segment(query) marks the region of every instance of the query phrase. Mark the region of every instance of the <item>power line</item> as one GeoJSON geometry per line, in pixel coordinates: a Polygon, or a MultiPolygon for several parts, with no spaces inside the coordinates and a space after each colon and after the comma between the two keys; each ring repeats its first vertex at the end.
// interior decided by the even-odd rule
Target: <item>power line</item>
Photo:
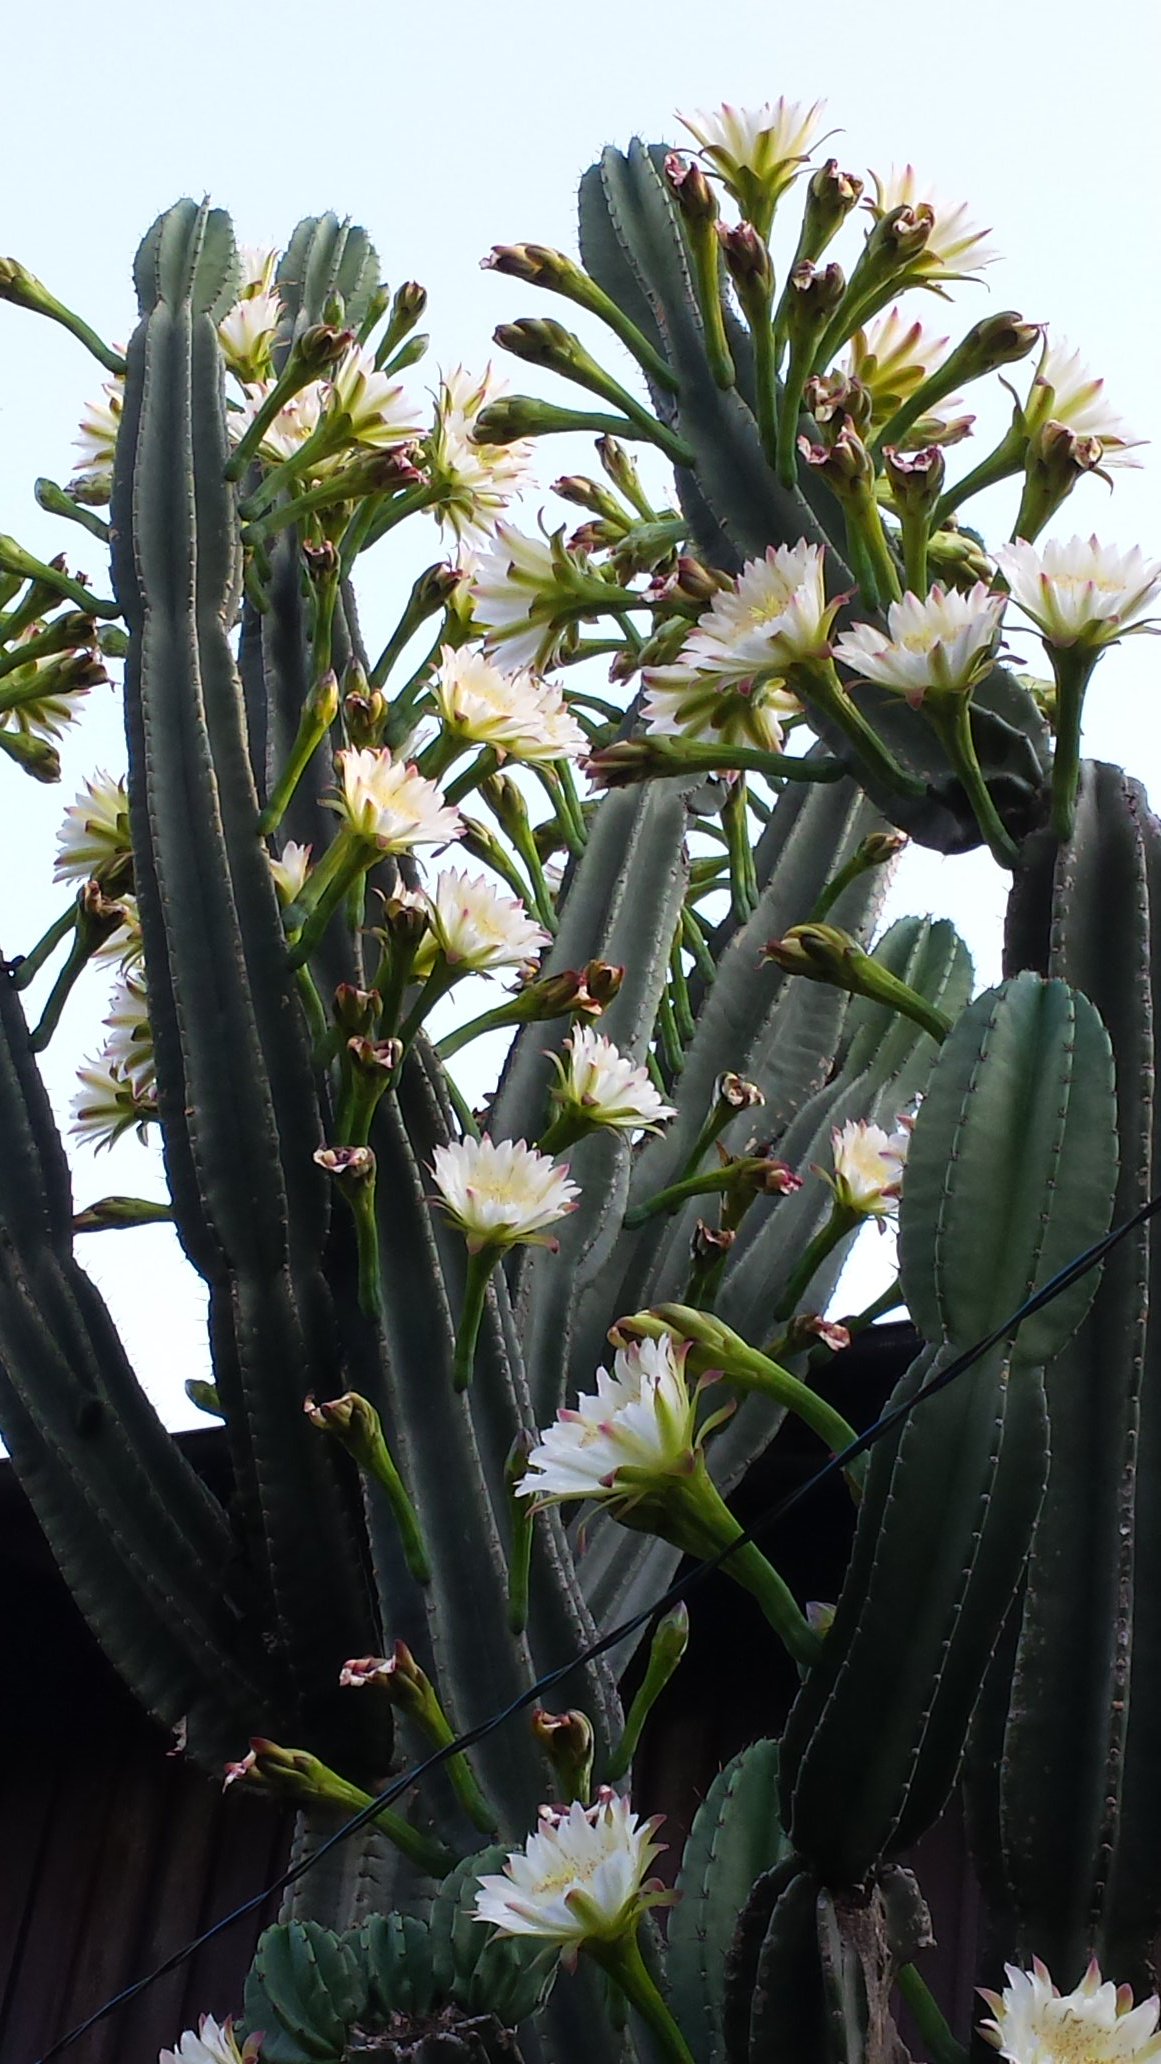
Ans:
{"type": "Polygon", "coordinates": [[[927,1380],[913,1396],[884,1411],[867,1429],[719,1551],[692,1566],[653,1601],[537,1680],[507,1705],[407,1769],[312,1851],[140,1978],[125,1987],[44,2051],[36,2064],[48,2064],[113,2013],[126,2006],[216,1938],[297,1881],[325,1857],[451,1757],[481,1742],[588,1662],[597,1659],[681,1599],[723,1565],[738,1548],[767,1534],[817,1489],[856,1460],[925,1401],[948,1387],[998,1344],[1012,1336],[1024,1320],[1045,1307],[1098,1264],[1117,1244],[1161,1210],[1160,1192],[1119,1225],[1063,1267],[1005,1321],[927,1380]]]}

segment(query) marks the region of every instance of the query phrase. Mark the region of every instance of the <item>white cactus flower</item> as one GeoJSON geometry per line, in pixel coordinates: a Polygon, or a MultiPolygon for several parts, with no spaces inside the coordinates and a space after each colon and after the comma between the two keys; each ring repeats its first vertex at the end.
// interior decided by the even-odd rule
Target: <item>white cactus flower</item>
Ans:
{"type": "Polygon", "coordinates": [[[568,1063],[552,1056],[558,1078],[551,1093],[558,1110],[584,1119],[587,1125],[629,1130],[657,1130],[664,1121],[676,1115],[675,1108],[666,1104],[652,1084],[646,1067],[635,1064],[604,1036],[588,1026],[574,1028],[565,1042],[568,1063]]]}
{"type": "Polygon", "coordinates": [[[250,2039],[242,2049],[234,2036],[232,2021],[220,2024],[210,2015],[200,2018],[198,2031],[186,2030],[181,2037],[176,2049],[162,2049],[157,2064],[247,2064],[258,2055],[257,2047],[250,2039]]]}
{"type": "Polygon", "coordinates": [[[407,399],[403,386],[375,367],[373,353],[354,343],[329,378],[327,415],[341,416],[353,442],[377,450],[391,449],[415,441],[423,432],[413,404],[407,399]]]}
{"type": "Polygon", "coordinates": [[[800,714],[801,704],[786,684],[786,673],[796,665],[826,655],[837,603],[826,602],[823,548],[801,542],[793,547],[770,547],[764,556],[747,562],[731,588],[719,591],[690,634],[673,665],[645,669],[647,727],[653,731],[713,737],[729,742],[752,742],[768,750],[779,751],[782,741],[781,719],[800,714]]]}
{"type": "Polygon", "coordinates": [[[270,869],[280,904],[288,905],[296,901],[304,888],[311,861],[313,847],[293,841],[287,841],[280,856],[268,856],[270,869]]]}
{"type": "Polygon", "coordinates": [[[72,1101],[72,1135],[95,1150],[110,1147],[126,1132],[134,1128],[143,1142],[149,1125],[158,1116],[152,1032],[147,1015],[147,999],[143,972],[139,968],[126,972],[115,986],[105,1024],[110,1033],[100,1056],[77,1071],[78,1090],[72,1101]]]}
{"type": "Polygon", "coordinates": [[[526,1473],[516,1485],[517,1494],[547,1503],[581,1500],[627,1504],[664,1478],[688,1476],[690,1460],[697,1446],[696,1399],[689,1389],[683,1369],[688,1346],[665,1335],[636,1342],[616,1352],[612,1373],[602,1367],[596,1371],[597,1393],[579,1395],[575,1407],[561,1410],[553,1424],[541,1432],[529,1456],[526,1473]]]}
{"type": "Polygon", "coordinates": [[[218,326],[218,337],[228,365],[244,382],[260,379],[269,374],[273,341],[283,314],[282,299],[276,290],[258,287],[244,292],[228,311],[218,326]]]}
{"type": "MultiPolygon", "coordinates": [[[[877,433],[928,378],[940,369],[950,352],[950,338],[936,336],[918,320],[910,321],[897,305],[853,334],[841,369],[851,378],[858,380],[871,396],[871,419],[867,436],[877,433]]],[[[903,443],[954,441],[972,419],[962,417],[962,398],[953,395],[937,403],[906,436],[903,443]]]]}
{"type": "Polygon", "coordinates": [[[908,264],[908,274],[930,286],[944,280],[968,278],[995,261],[998,254],[985,240],[990,232],[980,229],[970,221],[967,203],[949,204],[930,190],[920,193],[916,171],[910,164],[900,167],[893,166],[885,179],[872,172],[876,198],[865,203],[878,220],[902,207],[930,209],[934,220],[923,252],[908,264]]]}
{"type": "Polygon", "coordinates": [[[567,1807],[542,1806],[537,1827],[522,1849],[509,1853],[503,1873],[480,1877],[473,1918],[494,1926],[502,1936],[532,1937],[560,1945],[572,1958],[587,1940],[612,1941],[633,1931],[646,1908],[672,1898],[647,1879],[649,1868],[664,1846],[654,1841],[661,1817],[642,1821],[625,1798],[604,1788],[592,1807],[575,1800],[567,1807]]]}
{"type": "Polygon", "coordinates": [[[1117,642],[1121,637],[1156,627],[1143,613],[1161,592],[1161,561],[1147,561],[1137,546],[1125,551],[1101,544],[1094,535],[1086,540],[1076,535],[1069,542],[1050,540],[1040,549],[1021,539],[996,549],[995,558],[1009,589],[1012,602],[1037,626],[1049,646],[1098,648],[1117,642]]]}
{"type": "Polygon", "coordinates": [[[480,645],[443,648],[430,687],[446,728],[461,741],[493,746],[499,753],[532,764],[579,756],[589,750],[586,735],[568,710],[561,687],[526,667],[512,670],[489,657],[480,645]]]}
{"type": "Polygon", "coordinates": [[[726,103],[711,111],[678,112],[676,117],[695,139],[703,155],[717,169],[743,206],[751,199],[751,188],[763,190],[768,208],[791,183],[818,138],[824,103],[794,103],[782,98],[749,110],[726,103]]]}
{"type": "Polygon", "coordinates": [[[125,779],[100,772],[85,780],[82,790],[67,808],[57,839],[57,854],[54,864],[54,880],[83,882],[107,873],[131,856],[127,793],[125,779]]]}
{"type": "Polygon", "coordinates": [[[1040,359],[1023,413],[1027,424],[1034,429],[1049,421],[1061,423],[1075,435],[1099,438],[1102,448],[1101,467],[1137,467],[1141,462],[1130,454],[1144,444],[1104,399],[1104,380],[1093,374],[1064,337],[1054,344],[1046,335],[1040,359]]]}
{"type": "Polygon", "coordinates": [[[497,520],[493,541],[469,563],[465,586],[474,622],[491,650],[502,650],[506,666],[548,668],[558,654],[562,629],[555,617],[561,596],[561,581],[550,542],[530,535],[505,522],[497,520]]]}
{"type": "Polygon", "coordinates": [[[153,1089],[156,1081],[152,1029],[149,1018],[145,977],[142,969],[138,968],[124,973],[118,978],[110,998],[110,1008],[103,1022],[110,1032],[102,1053],[102,1062],[119,1075],[132,1078],[137,1089],[143,1092],[153,1089]]]}
{"type": "Polygon", "coordinates": [[[69,491],[86,504],[106,503],[111,495],[114,454],[124,406],[124,375],[117,375],[103,386],[103,398],[86,404],[74,447],[80,454],[69,483],[69,491]]]}
{"type": "Polygon", "coordinates": [[[1079,1986],[1065,1996],[1060,1993],[1043,1962],[1035,1958],[1031,1973],[1006,1965],[1007,1983],[1002,1993],[981,1991],[994,2016],[980,2023],[980,2034],[1011,2064],[1151,2064],[1161,2057],[1161,2033],[1157,2032],[1161,2004],[1155,1994],[1134,2007],[1131,1988],[1102,1981],[1098,1964],[1093,1960],[1079,1986]]]}
{"type": "MultiPolygon", "coordinates": [[[[296,455],[317,428],[323,413],[327,391],[323,382],[314,380],[287,401],[264,432],[259,448],[261,456],[272,464],[278,464],[296,455]]],[[[240,441],[269,392],[270,382],[254,381],[245,386],[242,407],[228,415],[228,432],[235,442],[240,441]]]]}
{"type": "Polygon", "coordinates": [[[123,922],[95,948],[92,956],[93,962],[116,965],[123,974],[142,966],[144,954],[139,911],[136,899],[132,894],[118,892],[117,900],[124,913],[123,922]]]}
{"type": "Polygon", "coordinates": [[[458,869],[447,869],[437,876],[434,889],[424,900],[431,928],[420,949],[415,972],[423,973],[438,949],[451,965],[464,972],[490,973],[504,967],[521,967],[534,962],[549,941],[549,934],[531,919],[519,900],[501,895],[484,876],[472,877],[458,869]]]}
{"type": "Polygon", "coordinates": [[[879,1219],[896,1216],[910,1141],[910,1125],[900,1119],[897,1130],[890,1135],[878,1125],[864,1121],[849,1120],[832,1132],[834,1175],[828,1178],[840,1205],[863,1216],[879,1219]]]}
{"type": "Polygon", "coordinates": [[[280,254],[277,246],[242,243],[237,248],[240,280],[239,289],[240,295],[269,292],[273,287],[280,254]]]}
{"type": "Polygon", "coordinates": [[[464,827],[457,812],[445,804],[436,784],[422,776],[412,763],[395,760],[388,748],[343,749],[336,756],[341,786],[335,804],[345,824],[361,838],[371,841],[386,852],[400,852],[422,845],[440,845],[460,838],[464,827]]]}
{"type": "Polygon", "coordinates": [[[440,1195],[437,1200],[466,1237],[469,1253],[521,1244],[554,1245],[544,1230],[575,1209],[581,1191],[569,1178],[567,1164],[558,1163],[521,1140],[493,1141],[486,1135],[434,1148],[432,1170],[440,1195]]]}
{"type": "Polygon", "coordinates": [[[904,695],[912,706],[919,707],[929,689],[969,692],[994,664],[1000,643],[1006,596],[996,596],[979,581],[966,594],[934,585],[925,599],[909,592],[889,607],[887,635],[869,624],[859,624],[835,640],[834,656],[862,678],[904,695]]]}
{"type": "Polygon", "coordinates": [[[450,529],[459,540],[470,543],[489,537],[508,505],[530,481],[536,447],[533,439],[519,439],[503,446],[478,441],[475,428],[481,412],[504,391],[506,384],[489,364],[478,380],[459,365],[443,376],[439,390],[435,425],[428,446],[429,471],[440,493],[433,509],[441,525],[450,529]]]}

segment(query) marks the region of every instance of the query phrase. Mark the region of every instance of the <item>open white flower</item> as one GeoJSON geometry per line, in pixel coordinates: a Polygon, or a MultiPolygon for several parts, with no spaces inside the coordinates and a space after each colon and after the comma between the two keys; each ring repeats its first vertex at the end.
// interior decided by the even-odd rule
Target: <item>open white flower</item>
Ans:
{"type": "Polygon", "coordinates": [[[278,290],[259,286],[245,290],[218,325],[218,335],[227,364],[244,381],[263,379],[270,374],[273,341],[283,314],[283,306],[278,290]]]}
{"type": "Polygon", "coordinates": [[[482,410],[505,391],[505,383],[489,364],[480,380],[458,366],[442,377],[437,403],[436,421],[428,446],[430,475],[440,494],[433,509],[441,525],[451,529],[458,539],[470,542],[491,535],[502,512],[529,481],[536,446],[533,439],[518,439],[503,446],[478,441],[475,427],[482,410]]]}
{"type": "Polygon", "coordinates": [[[636,1342],[615,1352],[613,1372],[601,1367],[596,1372],[597,1393],[580,1395],[574,1408],[562,1409],[553,1424],[541,1432],[529,1456],[526,1472],[516,1486],[517,1494],[547,1503],[588,1499],[620,1505],[630,1503],[658,1479],[686,1476],[697,1444],[696,1397],[691,1393],[683,1370],[688,1346],[665,1335],[636,1342]]]}
{"type": "Polygon", "coordinates": [[[588,1940],[612,1941],[633,1931],[644,1909],[673,1897],[646,1880],[651,1864],[664,1846],[654,1840],[661,1817],[641,1821],[627,1799],[604,1789],[592,1807],[575,1800],[567,1807],[542,1806],[538,1826],[520,1850],[509,1853],[503,1873],[480,1877],[473,1918],[494,1926],[504,1936],[533,1937],[556,1943],[573,1954],[588,1940]]]}
{"type": "Polygon", "coordinates": [[[465,583],[473,620],[491,650],[502,650],[507,666],[547,668],[557,658],[563,626],[558,614],[563,589],[551,543],[541,538],[527,535],[510,524],[498,520],[491,545],[477,556],[465,583]]]}
{"type": "Polygon", "coordinates": [[[58,835],[53,880],[83,882],[93,878],[103,879],[124,865],[131,856],[126,780],[100,772],[85,781],[82,790],[67,808],[58,835]]]}
{"type": "Polygon", "coordinates": [[[1046,335],[1040,359],[1023,413],[1026,425],[1033,430],[1050,421],[1061,423],[1075,435],[1099,438],[1102,448],[1101,467],[1137,467],[1141,461],[1129,455],[1143,444],[1104,399],[1104,379],[1094,376],[1065,338],[1054,344],[1046,335]]]}
{"type": "Polygon", "coordinates": [[[575,1028],[566,1040],[567,1064],[552,1056],[558,1079],[551,1092],[559,1113],[585,1121],[586,1128],[601,1126],[625,1130],[657,1130],[662,1122],[677,1114],[656,1091],[644,1066],[637,1065],[604,1036],[588,1026],[575,1028]]]}
{"type": "Polygon", "coordinates": [[[487,879],[449,868],[437,876],[434,891],[424,899],[431,926],[417,957],[416,973],[422,974],[438,948],[450,964],[465,972],[490,972],[506,967],[519,967],[535,961],[549,941],[549,934],[533,921],[519,900],[501,895],[487,879]]]}
{"type": "Polygon", "coordinates": [[[793,103],[783,98],[748,110],[727,103],[712,111],[677,112],[677,118],[694,137],[702,153],[719,172],[743,209],[749,211],[758,195],[764,199],[767,212],[771,212],[782,192],[791,184],[817,139],[824,103],[793,103]]]}
{"type": "Polygon", "coordinates": [[[1102,1980],[1098,1964],[1093,1960],[1079,1986],[1067,1995],[1060,1994],[1043,1962],[1035,1958],[1031,1973],[1006,1965],[1007,1984],[1001,1994],[981,1991],[994,2016],[980,2024],[980,2034],[1011,2064],[1150,2064],[1161,2057],[1161,2035],[1157,2031],[1161,2004],[1155,1994],[1134,2008],[1131,1989],[1102,1980]]]}
{"type": "Polygon", "coordinates": [[[336,367],[329,382],[328,415],[342,416],[352,441],[375,450],[389,449],[417,440],[422,429],[413,404],[407,399],[403,386],[375,367],[373,353],[354,343],[336,367]]]}
{"type": "Polygon", "coordinates": [[[141,1141],[158,1114],[152,1030],[149,1022],[144,974],[137,968],[124,974],[114,989],[110,1010],[104,1021],[109,1033],[100,1057],[77,1071],[79,1089],[73,1097],[71,1134],[96,1149],[111,1147],[125,1132],[135,1128],[141,1141]]]}
{"type": "Polygon", "coordinates": [[[838,1204],[863,1216],[880,1219],[896,1216],[910,1141],[910,1128],[902,1121],[891,1135],[878,1125],[864,1121],[849,1120],[832,1132],[834,1176],[829,1178],[838,1204]]]}
{"type": "Polygon", "coordinates": [[[251,2037],[242,2048],[238,2045],[230,2019],[221,2025],[210,2015],[200,2018],[198,2032],[187,2030],[181,2037],[175,2050],[166,2048],[159,2053],[158,2064],[251,2064],[258,2054],[258,2043],[251,2037]]]}
{"type": "Polygon", "coordinates": [[[930,210],[933,219],[930,233],[923,251],[907,265],[909,276],[923,284],[934,285],[940,280],[968,278],[995,261],[997,252],[985,242],[989,233],[971,223],[967,204],[949,205],[932,191],[920,192],[915,169],[909,164],[901,168],[893,166],[885,179],[872,172],[876,198],[865,203],[878,221],[901,207],[930,210]]]}
{"type": "Polygon", "coordinates": [[[837,602],[826,602],[823,548],[802,542],[794,546],[770,547],[763,557],[747,561],[732,587],[718,593],[689,635],[674,665],[645,669],[647,726],[654,731],[716,737],[728,742],[752,742],[768,750],[779,751],[782,740],[781,719],[800,713],[801,704],[786,685],[786,673],[796,664],[826,655],[837,602]]]}
{"type": "Polygon", "coordinates": [[[436,784],[422,776],[412,763],[394,760],[388,748],[343,749],[335,756],[342,784],[335,805],[348,828],[388,852],[401,852],[420,845],[438,845],[460,838],[464,827],[457,811],[446,805],[436,784]]]}
{"type": "MultiPolygon", "coordinates": [[[[264,432],[259,449],[262,457],[272,464],[278,464],[295,455],[317,428],[323,413],[327,391],[324,382],[314,380],[287,401],[264,432]]],[[[228,424],[231,436],[238,442],[246,430],[269,392],[269,382],[256,381],[246,385],[242,408],[230,414],[228,424]]]]}
{"type": "MultiPolygon", "coordinates": [[[[841,370],[860,383],[872,397],[868,439],[882,429],[907,400],[942,366],[950,351],[950,338],[934,336],[919,320],[909,321],[897,305],[853,335],[841,370]]],[[[904,447],[956,439],[973,419],[962,417],[962,398],[953,395],[937,403],[903,438],[904,447]]]]}
{"type": "Polygon", "coordinates": [[[438,1201],[466,1237],[470,1254],[519,1244],[554,1245],[544,1230],[575,1209],[581,1191],[569,1178],[567,1164],[560,1164],[520,1140],[493,1141],[486,1135],[479,1139],[470,1138],[434,1148],[432,1170],[440,1195],[438,1201]]]}
{"type": "Polygon", "coordinates": [[[567,708],[561,687],[527,668],[510,670],[487,656],[480,646],[443,647],[431,685],[438,710],[449,731],[463,741],[487,745],[518,760],[534,763],[579,756],[588,750],[587,737],[567,708]]]}
{"type": "Polygon", "coordinates": [[[904,695],[917,708],[929,689],[969,692],[994,664],[1000,644],[1006,597],[993,595],[982,581],[964,593],[934,585],[923,600],[910,591],[889,607],[887,635],[869,624],[859,624],[835,640],[834,656],[862,678],[904,695]]]}
{"type": "Polygon", "coordinates": [[[80,453],[68,490],[87,505],[107,502],[111,494],[114,454],[124,406],[124,375],[117,375],[103,386],[103,398],[86,404],[73,447],[80,453]]]}
{"type": "Polygon", "coordinates": [[[1049,645],[1064,647],[1079,645],[1095,648],[1116,642],[1123,636],[1155,628],[1143,613],[1161,591],[1161,561],[1147,561],[1138,546],[1125,551],[1075,536],[1067,542],[1050,540],[1040,549],[1021,539],[996,549],[995,559],[1008,585],[1012,601],[1036,625],[1049,645]]]}

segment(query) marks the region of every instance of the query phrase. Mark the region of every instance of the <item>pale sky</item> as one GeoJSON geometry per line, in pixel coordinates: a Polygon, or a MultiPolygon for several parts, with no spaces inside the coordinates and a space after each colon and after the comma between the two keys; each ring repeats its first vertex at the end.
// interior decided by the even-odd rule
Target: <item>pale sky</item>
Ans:
{"type": "MultiPolygon", "coordinates": [[[[428,287],[432,356],[410,375],[422,392],[440,364],[483,367],[497,321],[556,312],[537,291],[478,271],[491,243],[534,240],[574,250],[576,180],[606,141],[681,139],[675,109],[824,97],[838,134],[826,146],[852,172],[907,162],[947,200],[966,200],[1003,255],[983,287],[962,286],[953,309],[920,295],[914,312],[956,336],[988,308],[1014,308],[1076,345],[1138,435],[1153,440],[1141,470],[1082,484],[1052,529],[1161,552],[1157,486],[1161,297],[1156,260],[1158,12],[1150,0],[1106,0],[1103,6],[1006,0],[890,16],[856,0],[829,0],[817,10],[745,0],[643,6],[597,0],[567,11],[524,0],[331,10],[290,0],[258,19],[232,4],[126,0],[113,16],[64,0],[25,11],[7,39],[1,250],[20,258],[112,341],[124,342],[135,318],[129,273],[137,242],[156,214],[182,194],[211,194],[247,243],[284,241],[300,216],[332,207],[367,226],[390,284],[416,277],[428,287]]],[[[0,527],[46,557],[61,549],[97,573],[83,534],[42,515],[31,496],[37,474],[67,480],[79,410],[100,389],[100,369],[71,338],[22,312],[0,305],[0,527]]],[[[88,1237],[79,1251],[106,1293],[143,1381],[172,1423],[191,1423],[181,1384],[207,1370],[199,1288],[167,1228],[88,1237]]],[[[0,764],[0,848],[6,860],[0,951],[26,950],[63,903],[50,878],[56,828],[84,773],[123,767],[119,706],[106,689],[64,743],[62,785],[47,789],[0,764]]],[[[1086,749],[1125,764],[1161,799],[1160,653],[1139,638],[1102,663],[1086,713],[1086,749]]],[[[972,947],[981,983],[996,978],[1005,878],[987,856],[945,862],[913,850],[898,872],[890,907],[951,914],[972,947]]],[[[437,555],[434,527],[409,525],[405,551],[377,550],[359,588],[371,632],[389,629],[415,566],[437,555]]],[[[76,1060],[98,1046],[106,985],[90,973],[47,1055],[46,1072],[59,1112],[66,1112],[76,1060]]],[[[128,1142],[109,1155],[75,1157],[78,1203],[112,1191],[161,1194],[159,1157],[128,1142]]],[[[840,1301],[850,1307],[878,1287],[887,1242],[855,1258],[840,1301]]],[[[588,449],[559,440],[546,448],[541,479],[591,463],[588,449]]],[[[985,512],[990,537],[1006,535],[1016,500],[999,489],[985,512]]],[[[588,331],[610,366],[621,367],[600,331],[588,331]]],[[[1001,393],[986,420],[998,431],[1005,419],[1001,393]]],[[[535,384],[513,365],[512,386],[535,384]]]]}

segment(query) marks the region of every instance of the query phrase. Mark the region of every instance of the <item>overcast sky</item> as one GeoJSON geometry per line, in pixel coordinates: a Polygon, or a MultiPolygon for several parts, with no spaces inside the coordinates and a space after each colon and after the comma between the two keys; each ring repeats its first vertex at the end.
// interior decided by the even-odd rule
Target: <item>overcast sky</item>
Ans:
{"type": "MultiPolygon", "coordinates": [[[[1147,0],[1108,0],[1101,6],[994,0],[901,16],[852,0],[828,0],[816,10],[745,0],[545,8],[541,0],[328,10],[296,0],[246,16],[235,4],[126,0],[113,15],[62,0],[26,11],[7,37],[1,242],[111,339],[124,342],[135,318],[129,272],[138,240],[156,214],[183,193],[208,194],[231,211],[243,242],[284,241],[300,216],[331,207],[367,225],[391,285],[413,276],[429,287],[433,357],[410,377],[428,387],[438,363],[483,366],[496,321],[549,310],[545,297],[477,269],[491,243],[526,239],[574,249],[575,183],[604,142],[681,137],[674,110],[822,96],[840,133],[826,146],[853,172],[908,161],[949,200],[967,200],[1003,255],[984,287],[962,287],[944,325],[937,301],[915,311],[956,334],[988,308],[1013,307],[1078,346],[1138,435],[1153,440],[1141,471],[1083,484],[1054,528],[1161,551],[1157,488],[1159,290],[1156,257],[1158,10],[1147,0]]],[[[67,479],[79,408],[100,389],[100,369],[72,339],[19,311],[0,306],[0,527],[46,557],[61,549],[97,570],[80,534],[43,516],[31,499],[36,475],[67,479]]],[[[107,1293],[144,1382],[175,1424],[190,1421],[181,1383],[206,1368],[199,1290],[164,1227],[89,1238],[80,1251],[107,1293]]],[[[0,764],[0,839],[6,860],[0,951],[26,949],[62,904],[49,877],[56,825],[84,772],[124,764],[116,699],[103,691],[64,748],[64,783],[47,790],[0,764]]],[[[1142,638],[1105,661],[1089,700],[1086,749],[1127,764],[1161,797],[1160,655],[1142,638]]],[[[944,863],[913,851],[899,872],[891,908],[949,912],[970,942],[982,981],[995,978],[1005,878],[986,856],[944,863]]],[[[68,1011],[45,1068],[58,1108],[66,1110],[75,1060],[97,1046],[105,989],[94,975],[68,1011]]],[[[108,1156],[77,1155],[78,1201],[116,1190],[160,1195],[158,1157],[127,1143],[108,1156]]],[[[372,629],[389,627],[417,559],[377,551],[362,596],[372,629]]],[[[883,1251],[857,1262],[852,1301],[882,1272],[883,1251]]],[[[1012,496],[998,491],[987,512],[996,538],[1015,512],[1012,496]]],[[[543,480],[586,457],[559,447],[546,453],[543,480]]],[[[414,549],[434,558],[430,528],[414,549]]]]}

